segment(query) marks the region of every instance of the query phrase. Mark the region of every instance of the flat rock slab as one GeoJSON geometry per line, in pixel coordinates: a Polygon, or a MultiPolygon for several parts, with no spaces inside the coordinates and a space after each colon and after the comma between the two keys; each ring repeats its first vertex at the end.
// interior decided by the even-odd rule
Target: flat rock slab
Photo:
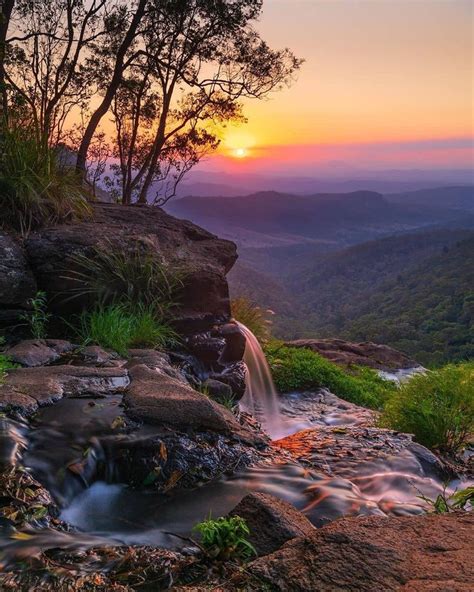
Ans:
{"type": "Polygon", "coordinates": [[[7,355],[12,362],[27,367],[37,367],[49,364],[58,360],[62,354],[72,351],[75,347],[69,341],[59,340],[45,339],[47,340],[25,340],[6,350],[5,355],[7,355]]]}
{"type": "Polygon", "coordinates": [[[315,528],[305,516],[290,504],[269,494],[259,493],[251,493],[243,498],[230,514],[239,516],[245,519],[251,533],[248,538],[259,556],[267,555],[279,549],[284,543],[295,538],[312,534],[315,528]]]}
{"type": "Polygon", "coordinates": [[[472,550],[474,546],[474,515],[469,513],[389,518],[363,517],[339,520],[323,528],[315,530],[312,535],[288,542],[279,551],[255,561],[247,567],[247,572],[258,578],[272,590],[283,592],[399,592],[467,592],[474,589],[474,564],[472,560],[472,550]]]}
{"type": "Polygon", "coordinates": [[[401,352],[385,345],[381,345],[370,342],[355,343],[337,339],[302,339],[284,343],[287,347],[304,348],[309,349],[331,361],[342,366],[358,365],[380,370],[406,369],[419,367],[418,363],[401,352]]]}
{"type": "Polygon", "coordinates": [[[175,378],[160,370],[153,370],[143,364],[130,367],[131,383],[124,398],[128,413],[132,418],[156,425],[171,425],[185,430],[206,431],[212,431],[225,434],[234,435],[247,441],[255,442],[261,438],[240,425],[230,411],[193,389],[182,380],[175,378]]]}
{"type": "Polygon", "coordinates": [[[16,369],[9,371],[4,383],[0,387],[0,410],[14,410],[24,415],[35,413],[39,407],[52,404],[66,396],[80,396],[85,395],[100,396],[121,390],[129,384],[128,372],[124,369],[118,368],[97,368],[66,366],[52,366],[50,367],[27,368],[16,369]]]}

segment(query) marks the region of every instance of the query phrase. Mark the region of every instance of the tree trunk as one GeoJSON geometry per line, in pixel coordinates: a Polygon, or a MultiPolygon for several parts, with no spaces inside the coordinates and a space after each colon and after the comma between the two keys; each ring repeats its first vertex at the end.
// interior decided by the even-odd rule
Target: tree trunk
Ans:
{"type": "Polygon", "coordinates": [[[0,121],[8,118],[8,100],[5,82],[5,60],[6,40],[11,16],[15,2],[15,0],[0,0],[0,9],[1,7],[0,16],[0,81],[1,103],[0,121]]]}
{"type": "Polygon", "coordinates": [[[115,63],[112,77],[106,92],[100,105],[92,115],[89,121],[83,136],[78,152],[76,164],[77,171],[84,175],[86,170],[87,155],[91,141],[100,122],[111,106],[114,96],[122,81],[124,69],[124,61],[126,54],[134,39],[139,25],[145,13],[145,10],[148,0],[139,0],[138,6],[131,22],[128,30],[118,50],[115,63]]]}

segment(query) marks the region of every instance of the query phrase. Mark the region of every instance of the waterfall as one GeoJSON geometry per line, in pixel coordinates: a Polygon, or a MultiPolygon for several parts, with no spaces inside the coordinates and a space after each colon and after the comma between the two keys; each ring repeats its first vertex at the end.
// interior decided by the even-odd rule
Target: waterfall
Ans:
{"type": "Polygon", "coordinates": [[[262,424],[267,433],[273,438],[281,437],[283,433],[283,424],[280,411],[279,397],[272,379],[271,372],[264,353],[255,335],[242,323],[236,322],[246,339],[246,344],[244,356],[244,361],[248,370],[246,374],[246,391],[240,403],[241,408],[253,414],[262,424]]]}

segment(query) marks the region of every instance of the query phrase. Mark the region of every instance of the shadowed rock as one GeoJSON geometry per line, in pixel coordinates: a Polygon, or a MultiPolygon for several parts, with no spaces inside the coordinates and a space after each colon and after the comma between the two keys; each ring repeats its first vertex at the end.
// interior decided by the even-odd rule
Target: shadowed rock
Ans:
{"type": "Polygon", "coordinates": [[[249,539],[259,556],[267,555],[277,550],[285,543],[294,538],[312,534],[314,527],[308,519],[292,505],[271,495],[262,493],[251,493],[243,498],[230,514],[244,518],[251,532],[249,539]]]}
{"type": "Polygon", "coordinates": [[[8,349],[5,353],[12,362],[28,367],[36,367],[49,364],[59,359],[62,354],[72,351],[74,347],[70,342],[62,340],[56,340],[48,339],[46,340],[25,340],[8,349]]]}

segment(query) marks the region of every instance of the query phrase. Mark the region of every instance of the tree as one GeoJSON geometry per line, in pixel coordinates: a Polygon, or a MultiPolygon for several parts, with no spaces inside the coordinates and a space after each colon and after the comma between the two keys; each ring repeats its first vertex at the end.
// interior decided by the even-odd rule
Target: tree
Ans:
{"type": "Polygon", "coordinates": [[[9,28],[11,16],[13,9],[15,0],[1,0],[0,3],[0,82],[1,104],[0,121],[8,117],[8,96],[5,81],[5,63],[6,45],[7,33],[9,28]]]}

